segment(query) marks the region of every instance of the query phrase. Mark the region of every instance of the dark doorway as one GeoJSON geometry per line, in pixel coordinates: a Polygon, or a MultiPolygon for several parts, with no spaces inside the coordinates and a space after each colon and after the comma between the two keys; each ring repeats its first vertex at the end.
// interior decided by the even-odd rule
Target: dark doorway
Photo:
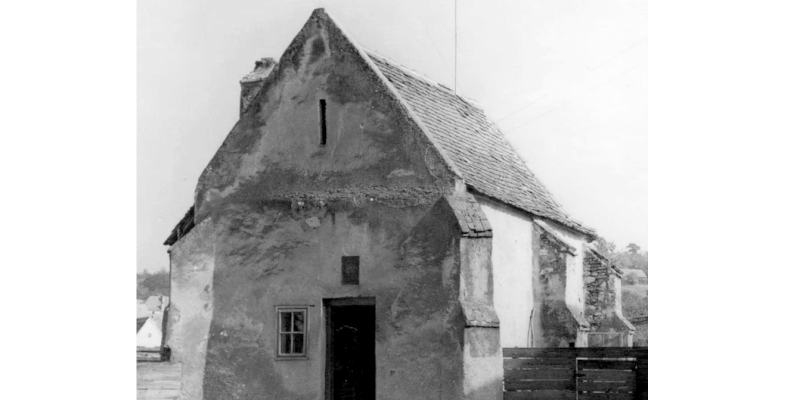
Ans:
{"type": "Polygon", "coordinates": [[[326,400],[375,400],[375,302],[374,298],[349,298],[325,300],[326,328],[327,333],[326,400]]]}

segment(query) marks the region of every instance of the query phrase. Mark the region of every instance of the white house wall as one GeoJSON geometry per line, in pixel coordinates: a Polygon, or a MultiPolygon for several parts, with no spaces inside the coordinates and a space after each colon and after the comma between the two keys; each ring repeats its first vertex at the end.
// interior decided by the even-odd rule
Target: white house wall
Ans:
{"type": "Polygon", "coordinates": [[[142,327],[137,334],[137,347],[156,348],[161,346],[162,336],[161,328],[157,326],[157,325],[153,319],[149,318],[142,327]]]}
{"type": "Polygon", "coordinates": [[[476,196],[493,229],[492,250],[494,305],[500,321],[501,347],[527,347],[529,343],[529,329],[531,312],[533,307],[533,291],[532,270],[533,266],[532,241],[532,221],[527,215],[487,199],[476,196]]]}

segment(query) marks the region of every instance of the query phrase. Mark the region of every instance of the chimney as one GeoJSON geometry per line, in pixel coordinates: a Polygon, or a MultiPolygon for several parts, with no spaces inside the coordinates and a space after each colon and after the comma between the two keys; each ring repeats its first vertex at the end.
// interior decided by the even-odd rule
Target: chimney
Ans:
{"type": "Polygon", "coordinates": [[[241,89],[240,104],[240,119],[252,101],[258,93],[276,64],[275,60],[272,58],[263,58],[255,62],[255,69],[240,80],[241,89]]]}

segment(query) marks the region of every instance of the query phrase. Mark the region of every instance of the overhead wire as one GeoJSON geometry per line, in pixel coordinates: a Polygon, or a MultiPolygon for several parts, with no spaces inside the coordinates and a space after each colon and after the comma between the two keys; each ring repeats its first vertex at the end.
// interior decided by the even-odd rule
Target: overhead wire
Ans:
{"type": "Polygon", "coordinates": [[[621,77],[631,71],[648,62],[646,60],[642,62],[605,81],[593,87],[581,94],[565,102],[560,104],[552,109],[534,118],[520,124],[504,132],[509,133],[538,119],[543,117],[556,110],[568,104],[577,99],[581,98],[592,91],[597,88],[621,77]]]}
{"type": "Polygon", "coordinates": [[[645,38],[635,43],[599,64],[591,68],[582,74],[574,78],[557,89],[556,90],[544,95],[500,118],[495,121],[497,123],[537,103],[541,100],[551,95],[559,92],[577,80],[583,77],[598,68],[619,57],[623,54],[647,40],[648,37],[645,38]]]}

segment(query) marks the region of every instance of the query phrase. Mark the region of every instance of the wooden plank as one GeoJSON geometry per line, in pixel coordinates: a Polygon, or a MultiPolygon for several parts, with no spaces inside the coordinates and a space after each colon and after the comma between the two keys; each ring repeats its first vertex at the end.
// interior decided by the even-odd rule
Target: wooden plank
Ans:
{"type": "Polygon", "coordinates": [[[163,395],[152,397],[137,397],[137,400],[181,400],[181,399],[180,395],[173,394],[171,395],[163,395]]]}
{"type": "Polygon", "coordinates": [[[504,369],[528,369],[540,367],[547,368],[557,367],[562,368],[575,368],[575,359],[554,358],[548,359],[530,358],[532,359],[504,359],[504,369]]]}
{"type": "Polygon", "coordinates": [[[558,380],[575,379],[575,373],[573,369],[534,369],[532,370],[508,370],[504,371],[504,379],[506,382],[518,380],[558,380]]]}
{"type": "Polygon", "coordinates": [[[181,373],[137,373],[137,379],[150,380],[181,380],[181,373]]]}
{"type": "Polygon", "coordinates": [[[154,377],[143,377],[137,376],[137,385],[152,385],[157,384],[163,382],[175,382],[179,384],[182,380],[180,378],[176,378],[154,377]]]}
{"type": "Polygon", "coordinates": [[[137,362],[137,398],[151,400],[180,399],[181,377],[181,365],[164,362],[137,362]]]}
{"type": "Polygon", "coordinates": [[[575,400],[575,392],[572,390],[539,390],[535,391],[521,391],[503,392],[503,400],[575,400]]]}
{"type": "Polygon", "coordinates": [[[577,367],[578,371],[594,369],[611,370],[626,370],[635,371],[638,362],[633,361],[618,361],[596,360],[578,360],[577,367]]]}
{"type": "Polygon", "coordinates": [[[513,381],[504,383],[505,389],[507,391],[530,390],[575,390],[575,380],[530,380],[528,381],[513,381]]]}
{"type": "Polygon", "coordinates": [[[623,381],[632,382],[636,380],[636,375],[635,371],[607,370],[581,370],[576,374],[579,380],[594,381],[623,381]]]}
{"type": "Polygon", "coordinates": [[[619,357],[625,357],[640,358],[647,357],[648,352],[648,348],[644,347],[629,348],[625,347],[598,347],[594,348],[503,348],[503,357],[508,358],[533,358],[538,357],[542,358],[553,357],[561,357],[566,358],[577,357],[596,358],[619,357]]]}
{"type": "Polygon", "coordinates": [[[137,383],[137,389],[146,389],[150,390],[157,389],[181,389],[181,382],[177,380],[158,380],[154,381],[138,380],[137,383]]]}
{"type": "Polygon", "coordinates": [[[165,374],[180,375],[181,372],[180,369],[153,368],[148,368],[139,366],[137,369],[137,374],[165,374]]]}
{"type": "Polygon", "coordinates": [[[167,362],[159,362],[157,363],[137,363],[137,370],[140,369],[150,370],[157,371],[180,371],[181,367],[180,364],[174,364],[167,362]]]}
{"type": "Polygon", "coordinates": [[[137,365],[137,371],[162,372],[180,372],[181,370],[180,368],[176,368],[164,367],[160,365],[164,363],[158,362],[155,363],[151,362],[138,362],[137,365]]]}
{"type": "Polygon", "coordinates": [[[608,347],[604,348],[582,348],[577,350],[577,356],[582,357],[614,357],[619,356],[640,358],[648,356],[648,348],[644,347],[608,347]]]}
{"type": "Polygon", "coordinates": [[[164,382],[175,382],[180,383],[182,379],[178,378],[174,378],[154,377],[137,377],[137,385],[152,385],[164,382]]]}
{"type": "Polygon", "coordinates": [[[591,382],[583,381],[578,381],[577,385],[577,389],[580,393],[582,391],[591,392],[595,391],[610,392],[633,392],[635,389],[635,382],[603,382],[595,381],[591,382]]]}
{"type": "Polygon", "coordinates": [[[170,399],[180,399],[180,390],[137,390],[137,399],[157,400],[170,399]]]}
{"type": "Polygon", "coordinates": [[[634,394],[626,393],[579,393],[577,397],[580,400],[634,400],[638,398],[634,394]]]}
{"type": "Polygon", "coordinates": [[[649,367],[646,365],[639,365],[636,369],[636,382],[647,384],[647,383],[649,376],[649,367]]]}
{"type": "Polygon", "coordinates": [[[182,377],[178,376],[169,376],[159,375],[141,374],[137,374],[137,381],[145,382],[164,381],[180,381],[182,377]]]}

